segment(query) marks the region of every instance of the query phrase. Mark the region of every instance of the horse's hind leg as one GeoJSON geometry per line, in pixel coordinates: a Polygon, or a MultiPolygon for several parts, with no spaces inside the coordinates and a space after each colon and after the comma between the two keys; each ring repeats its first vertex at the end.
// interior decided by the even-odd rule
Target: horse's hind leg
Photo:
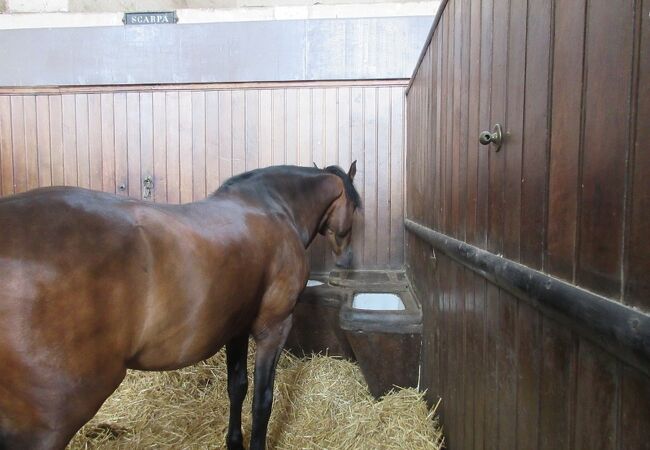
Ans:
{"type": "Polygon", "coordinates": [[[292,315],[288,315],[284,320],[266,329],[259,335],[255,336],[257,346],[256,353],[254,380],[253,415],[252,431],[250,447],[251,450],[260,450],[265,448],[268,423],[270,417],[273,398],[273,388],[276,368],[278,360],[292,324],[292,315]]]}
{"type": "Polygon", "coordinates": [[[241,427],[241,421],[242,405],[247,392],[248,385],[247,370],[248,334],[243,336],[234,338],[226,345],[226,351],[228,378],[228,391],[230,402],[230,413],[227,440],[227,446],[229,450],[243,450],[243,437],[241,427]]]}

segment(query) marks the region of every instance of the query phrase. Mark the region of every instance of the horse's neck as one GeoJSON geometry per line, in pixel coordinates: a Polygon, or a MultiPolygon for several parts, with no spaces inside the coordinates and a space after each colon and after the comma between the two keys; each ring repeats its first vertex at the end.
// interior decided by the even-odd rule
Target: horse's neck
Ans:
{"type": "Polygon", "coordinates": [[[322,176],[314,177],[301,177],[298,181],[298,185],[280,184],[276,189],[290,213],[303,242],[305,249],[317,235],[318,228],[331,204],[342,194],[342,183],[338,182],[339,178],[335,175],[323,172],[322,176]]]}

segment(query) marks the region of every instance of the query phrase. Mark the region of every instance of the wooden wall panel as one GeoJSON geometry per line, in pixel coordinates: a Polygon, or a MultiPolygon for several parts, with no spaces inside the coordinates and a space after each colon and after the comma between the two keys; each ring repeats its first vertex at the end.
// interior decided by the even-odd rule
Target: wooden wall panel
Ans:
{"type": "MultiPolygon", "coordinates": [[[[101,132],[102,140],[101,145],[102,167],[102,190],[108,192],[115,193],[117,189],[115,175],[115,156],[113,150],[115,145],[114,120],[114,101],[113,94],[103,93],[100,95],[101,111],[101,121],[102,119],[101,132]]],[[[54,139],[52,145],[52,166],[53,172],[52,185],[62,185],[62,181],[57,180],[54,176],[54,169],[59,166],[54,159],[54,139]]],[[[52,117],[51,132],[54,137],[54,132],[60,130],[60,127],[55,128],[52,117]]],[[[50,104],[58,100],[55,95],[50,98],[50,104]]],[[[154,129],[154,141],[157,136],[154,129]]]]}
{"type": "MultiPolygon", "coordinates": [[[[447,0],[407,91],[406,217],[411,220],[595,292],[650,313],[649,293],[650,253],[646,238],[650,221],[648,108],[650,95],[648,21],[650,1],[617,0],[615,4],[601,0],[447,0]],[[477,143],[479,131],[491,129],[498,121],[507,134],[500,152],[477,143]]],[[[422,386],[432,402],[442,397],[442,417],[448,449],[512,449],[645,448],[649,413],[650,368],[601,347],[593,337],[564,318],[533,306],[441,254],[432,259],[430,245],[407,235],[406,268],[423,308],[422,386]]]]}
{"type": "MultiPolygon", "coordinates": [[[[243,171],[274,164],[296,164],[306,166],[340,164],[347,170],[352,160],[357,160],[357,185],[362,196],[363,209],[358,216],[353,239],[357,263],[364,268],[399,268],[403,266],[404,244],[404,194],[405,108],[403,82],[369,84],[303,84],[239,87],[230,86],[170,87],[163,89],[79,88],[53,92],[35,89],[31,92],[0,92],[0,194],[8,195],[39,186],[76,185],[139,198],[145,194],[143,184],[146,177],[152,177],[154,186],[150,200],[158,202],[180,203],[203,199],[229,177],[243,171]]],[[[313,270],[322,271],[333,267],[333,259],[324,239],[318,238],[311,251],[313,270]]]]}
{"type": "Polygon", "coordinates": [[[584,106],[582,175],[580,181],[581,191],[578,267],[576,277],[578,283],[609,297],[621,297],[621,285],[622,247],[624,228],[625,165],[629,155],[629,123],[634,24],[634,0],[617,0],[605,2],[590,2],[587,11],[584,86],[584,106]],[[613,9],[617,14],[610,14],[613,9]]]}
{"type": "Polygon", "coordinates": [[[552,0],[539,0],[529,3],[527,22],[524,123],[522,157],[521,192],[521,250],[521,262],[538,270],[544,268],[546,235],[548,208],[546,200],[548,193],[548,153],[550,124],[549,95],[549,88],[551,81],[550,49],[552,28],[552,0]]]}
{"type": "Polygon", "coordinates": [[[553,55],[551,129],[552,129],[550,153],[548,206],[549,210],[547,238],[547,272],[569,281],[574,279],[579,191],[578,186],[581,142],[581,121],[584,33],[585,27],[584,16],[586,1],[582,0],[558,0],[555,6],[554,31],[554,42],[571,42],[573,45],[560,45],[554,48],[553,55]]]}
{"type": "Polygon", "coordinates": [[[15,192],[14,177],[14,168],[11,123],[11,106],[10,97],[6,96],[0,96],[0,164],[3,164],[0,168],[0,174],[2,178],[0,185],[3,194],[15,192]]]}
{"type": "Polygon", "coordinates": [[[647,269],[650,265],[650,239],[646,239],[650,234],[650,216],[647,212],[650,208],[650,152],[647,147],[650,139],[650,70],[650,0],[639,2],[640,14],[637,14],[637,27],[642,29],[637,45],[639,58],[635,68],[637,75],[633,106],[637,110],[631,116],[634,132],[628,172],[630,176],[629,185],[630,200],[625,222],[629,224],[629,235],[625,241],[626,259],[625,264],[626,270],[624,301],[629,304],[646,310],[650,310],[650,279],[647,269]]]}

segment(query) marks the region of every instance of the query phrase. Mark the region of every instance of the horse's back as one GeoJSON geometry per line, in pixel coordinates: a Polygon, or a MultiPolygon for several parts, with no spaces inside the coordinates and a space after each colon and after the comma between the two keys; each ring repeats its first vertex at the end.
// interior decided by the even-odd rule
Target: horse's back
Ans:
{"type": "MultiPolygon", "coordinates": [[[[264,212],[228,197],[191,205],[160,205],[77,188],[50,188],[37,190],[0,200],[0,229],[8,230],[0,236],[0,310],[6,313],[0,317],[0,337],[6,342],[16,337],[17,330],[37,330],[40,336],[20,340],[7,348],[27,354],[47,352],[54,342],[74,360],[74,352],[92,352],[99,344],[133,368],[162,369],[186,365],[207,356],[228,340],[233,333],[239,333],[256,313],[268,271],[273,268],[273,253],[278,247],[277,242],[260,239],[277,225],[264,212]],[[69,336],[69,342],[61,343],[61,336],[69,336]]],[[[90,357],[83,369],[90,373],[98,369],[90,357]]]]}

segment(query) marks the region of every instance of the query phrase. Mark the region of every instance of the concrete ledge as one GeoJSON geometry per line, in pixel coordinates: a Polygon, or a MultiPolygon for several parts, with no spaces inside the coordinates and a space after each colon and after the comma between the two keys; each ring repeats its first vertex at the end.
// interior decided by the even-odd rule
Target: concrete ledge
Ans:
{"type": "Polygon", "coordinates": [[[0,30],[0,60],[4,69],[0,73],[0,87],[190,83],[205,83],[270,81],[400,79],[409,77],[432,22],[432,16],[362,19],[333,19],[243,22],[226,22],[207,24],[193,24],[0,30]]]}

